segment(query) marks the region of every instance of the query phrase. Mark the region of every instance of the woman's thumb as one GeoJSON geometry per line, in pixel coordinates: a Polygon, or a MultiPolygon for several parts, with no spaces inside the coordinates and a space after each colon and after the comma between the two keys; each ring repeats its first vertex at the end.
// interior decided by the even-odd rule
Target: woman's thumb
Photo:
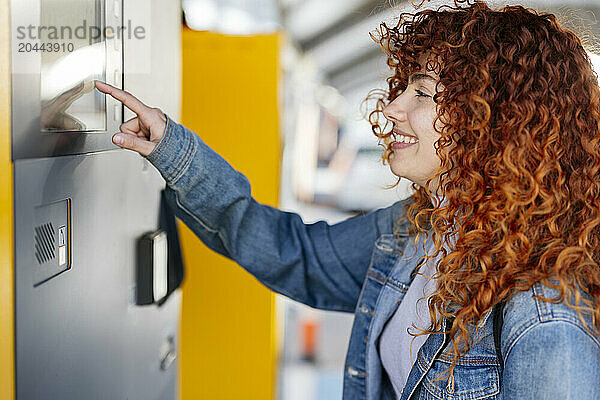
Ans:
{"type": "Polygon", "coordinates": [[[114,135],[112,139],[113,143],[122,148],[132,150],[137,152],[141,155],[145,157],[151,153],[154,149],[157,144],[134,135],[121,132],[114,135]]]}

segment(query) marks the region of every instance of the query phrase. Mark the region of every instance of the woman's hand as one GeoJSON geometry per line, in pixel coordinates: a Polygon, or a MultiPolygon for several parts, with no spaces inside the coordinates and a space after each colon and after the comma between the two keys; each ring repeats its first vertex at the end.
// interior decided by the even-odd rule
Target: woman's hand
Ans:
{"type": "Polygon", "coordinates": [[[162,138],[166,127],[167,120],[165,115],[159,108],[150,108],[128,92],[119,89],[100,81],[95,81],[96,88],[103,93],[108,94],[122,103],[138,116],[124,123],[120,127],[120,132],[114,135],[112,139],[113,143],[123,148],[133,150],[145,157],[151,153],[162,138]]]}

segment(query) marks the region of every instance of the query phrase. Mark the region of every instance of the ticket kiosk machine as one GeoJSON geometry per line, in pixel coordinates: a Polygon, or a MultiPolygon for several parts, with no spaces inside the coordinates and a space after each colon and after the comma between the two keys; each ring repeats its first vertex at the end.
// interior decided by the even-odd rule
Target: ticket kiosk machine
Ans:
{"type": "MultiPolygon", "coordinates": [[[[160,57],[160,48],[180,48],[180,2],[159,0],[11,0],[12,61],[12,157],[14,176],[14,220],[15,390],[17,399],[170,399],[176,398],[177,348],[180,295],[177,291],[160,304],[138,305],[137,282],[138,240],[149,232],[159,232],[160,194],[165,184],[157,171],[140,155],[113,146],[111,138],[125,118],[121,104],[95,90],[93,81],[99,79],[133,92],[177,118],[180,85],[167,82],[153,95],[142,82],[173,79],[179,75],[179,60],[176,53],[171,57],[160,57]],[[152,44],[143,46],[125,30],[129,27],[152,35],[152,44]]],[[[165,260],[164,235],[160,235],[162,254],[165,260]]]]}

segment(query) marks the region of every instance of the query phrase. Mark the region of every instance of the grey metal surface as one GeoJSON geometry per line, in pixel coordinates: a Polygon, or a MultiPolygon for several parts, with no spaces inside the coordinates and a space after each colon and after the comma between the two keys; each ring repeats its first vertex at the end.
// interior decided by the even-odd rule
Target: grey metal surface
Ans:
{"type": "MultiPolygon", "coordinates": [[[[40,43],[29,36],[37,37],[38,30],[34,29],[33,34],[21,39],[15,34],[12,39],[12,108],[13,112],[12,123],[12,160],[87,153],[115,148],[110,139],[122,121],[122,107],[116,100],[106,97],[106,130],[90,132],[50,132],[42,132],[41,82],[42,58],[43,51],[20,51],[22,43],[40,43]]],[[[22,27],[41,27],[42,0],[11,0],[11,22],[15,33],[22,27]]],[[[123,41],[116,38],[106,41],[106,82],[121,87],[123,70],[123,41]]],[[[122,12],[114,10],[121,8],[121,0],[105,0],[106,26],[116,27],[122,24],[122,12]]],[[[76,8],[77,1],[63,0],[76,8]]]]}
{"type": "MultiPolygon", "coordinates": [[[[157,171],[137,153],[118,149],[109,140],[118,129],[118,121],[108,125],[107,133],[57,134],[50,140],[38,134],[40,82],[36,74],[18,68],[13,71],[13,140],[18,151],[14,154],[15,254],[15,366],[17,399],[141,399],[172,400],[176,398],[178,361],[177,355],[181,294],[178,290],[161,306],[135,306],[135,254],[137,237],[158,227],[160,190],[164,187],[164,181],[157,171]],[[34,287],[36,269],[39,264],[33,249],[37,206],[70,199],[71,211],[71,260],[69,269],[34,287]]],[[[180,26],[181,14],[179,2],[159,0],[124,0],[123,19],[135,18],[135,14],[147,15],[138,24],[145,26],[152,35],[152,45],[124,42],[124,86],[150,105],[159,106],[172,117],[178,120],[181,94],[180,26]]],[[[13,23],[39,17],[40,0],[12,0],[13,23]]]]}
{"type": "Polygon", "coordinates": [[[71,203],[70,199],[63,199],[49,204],[45,204],[35,207],[34,214],[34,219],[33,248],[29,250],[34,252],[36,263],[34,269],[32,285],[37,286],[65,271],[70,267],[70,245],[71,219],[70,217],[71,203]]]}
{"type": "Polygon", "coordinates": [[[160,370],[162,343],[170,336],[177,338],[180,296],[171,297],[161,308],[155,306],[141,307],[135,305],[135,240],[145,232],[156,229],[158,222],[158,197],[154,195],[163,185],[162,177],[138,155],[124,151],[111,151],[92,154],[19,161],[15,162],[16,272],[16,383],[18,399],[164,399],[157,394],[170,392],[170,399],[175,399],[176,363],[164,372],[160,370]],[[72,228],[72,260],[70,269],[38,286],[33,285],[37,264],[32,250],[35,221],[35,206],[71,198],[72,228]]]}

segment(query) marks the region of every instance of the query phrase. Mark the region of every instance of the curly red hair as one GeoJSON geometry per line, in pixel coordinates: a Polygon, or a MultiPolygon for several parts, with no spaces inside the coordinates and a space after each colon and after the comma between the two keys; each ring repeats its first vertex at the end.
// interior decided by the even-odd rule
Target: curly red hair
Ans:
{"type": "Polygon", "coordinates": [[[455,318],[449,333],[453,339],[454,361],[447,371],[452,372],[459,357],[470,349],[472,339],[468,328],[476,325],[496,303],[539,282],[559,290],[558,298],[541,300],[565,303],[575,309],[587,328],[583,314],[590,316],[596,336],[600,328],[600,89],[589,58],[579,38],[560,24],[554,15],[514,5],[493,11],[482,1],[467,3],[457,0],[453,6],[402,14],[396,26],[381,25],[374,37],[388,56],[387,61],[394,73],[389,79],[386,93],[376,92],[377,104],[369,116],[373,132],[385,145],[384,160],[389,162],[391,135],[378,121],[384,107],[406,89],[408,76],[420,69],[419,56],[432,55],[427,69],[439,71],[439,82],[444,88],[433,97],[438,107],[437,119],[444,128],[435,130],[441,135],[435,146],[442,165],[431,179],[439,178],[439,191],[448,199],[445,205],[433,204],[428,189],[413,183],[415,194],[406,214],[416,235],[433,233],[436,251],[427,257],[442,256],[438,266],[437,290],[428,302],[433,325],[425,333],[440,333],[441,317],[455,318]],[[449,245],[450,252],[442,247],[443,241],[449,245]]]}

